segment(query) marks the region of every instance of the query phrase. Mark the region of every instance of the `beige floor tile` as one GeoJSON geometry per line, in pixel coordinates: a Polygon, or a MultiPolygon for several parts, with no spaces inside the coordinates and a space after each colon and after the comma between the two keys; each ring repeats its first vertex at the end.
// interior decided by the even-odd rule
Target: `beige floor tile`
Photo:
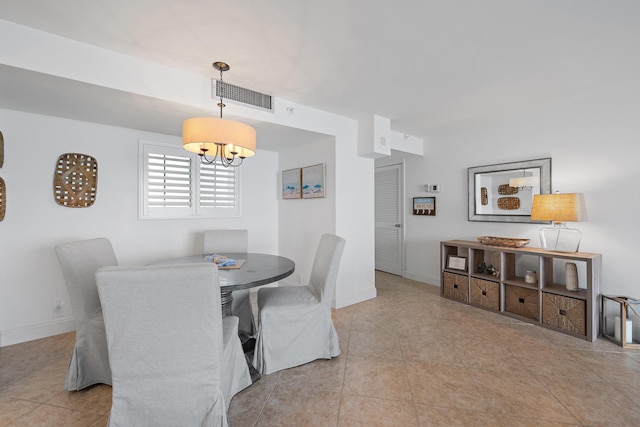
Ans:
{"type": "Polygon", "coordinates": [[[606,382],[613,383],[623,383],[636,384],[640,383],[640,363],[630,357],[626,353],[618,352],[586,351],[582,350],[567,350],[568,354],[576,360],[589,371],[595,374],[601,379],[606,382]]]}
{"type": "Polygon", "coordinates": [[[404,363],[401,361],[388,359],[363,357],[348,356],[346,365],[345,380],[343,390],[343,394],[373,397],[385,399],[411,401],[411,395],[407,378],[407,372],[404,363]]]}
{"type": "Polygon", "coordinates": [[[538,376],[562,377],[570,379],[573,378],[580,378],[597,381],[601,379],[599,375],[578,357],[573,353],[565,349],[549,347],[535,347],[521,346],[523,347],[513,348],[512,352],[522,363],[525,368],[530,372],[538,376]]]}
{"type": "Polygon", "coordinates": [[[573,413],[578,420],[585,425],[604,426],[640,426],[640,411],[636,403],[626,397],[619,386],[603,382],[594,382],[545,377],[541,380],[566,408],[573,413]]]}
{"type": "Polygon", "coordinates": [[[451,408],[417,404],[416,408],[418,415],[420,427],[467,427],[471,426],[476,427],[562,427],[576,426],[580,424],[569,424],[545,421],[533,418],[523,418],[515,416],[510,416],[506,417],[488,413],[485,411],[473,411],[462,409],[458,409],[452,410],[451,408]]]}
{"type": "Polygon", "coordinates": [[[70,409],[47,405],[41,405],[35,409],[12,423],[10,427],[31,427],[35,426],[42,427],[57,427],[61,426],[70,427],[75,427],[88,426],[97,421],[101,416],[97,414],[71,410],[70,409]]]}
{"type": "Polygon", "coordinates": [[[492,340],[474,339],[469,342],[462,351],[460,359],[462,364],[467,368],[476,370],[480,370],[484,372],[488,371],[507,372],[522,372],[526,369],[522,362],[508,349],[494,344],[492,340]]]}
{"type": "Polygon", "coordinates": [[[109,412],[111,407],[112,388],[108,385],[99,384],[80,391],[63,391],[46,402],[47,404],[75,410],[100,414],[105,414],[109,412]]]}
{"type": "Polygon", "coordinates": [[[416,336],[412,338],[401,337],[398,341],[403,354],[404,360],[408,362],[422,362],[439,365],[463,366],[462,360],[464,351],[468,345],[466,341],[453,339],[444,332],[441,334],[435,334],[429,337],[421,336],[416,336]]]}
{"type": "Polygon", "coordinates": [[[280,387],[277,385],[266,404],[255,426],[293,427],[304,426],[337,426],[341,395],[338,393],[318,391],[308,389],[302,392],[297,388],[280,387]]]}
{"type": "Polygon", "coordinates": [[[470,378],[471,371],[463,367],[433,364],[422,362],[409,362],[407,368],[413,401],[417,404],[432,405],[450,408],[451,410],[462,409],[480,410],[485,408],[485,401],[478,387],[470,378]]]}
{"type": "Polygon", "coordinates": [[[94,423],[90,424],[90,427],[107,427],[108,425],[109,418],[108,414],[106,415],[104,415],[98,418],[94,423]]]}
{"type": "Polygon", "coordinates": [[[233,427],[253,426],[258,419],[277,383],[281,375],[281,371],[268,375],[263,375],[260,380],[250,386],[237,394],[231,400],[228,412],[229,422],[233,427]]]}
{"type": "Polygon", "coordinates": [[[475,383],[484,398],[486,405],[485,410],[490,413],[506,416],[516,416],[526,418],[532,418],[554,422],[567,423],[576,423],[576,419],[555,396],[532,374],[515,372],[509,373],[487,372],[474,371],[470,371],[469,379],[475,383]]]}
{"type": "Polygon", "coordinates": [[[354,314],[351,326],[351,331],[358,331],[374,333],[396,333],[397,329],[395,319],[395,315],[393,311],[386,311],[382,310],[379,312],[372,311],[368,312],[359,312],[354,314]]]}
{"type": "Polygon", "coordinates": [[[352,356],[361,356],[376,357],[402,360],[403,356],[397,338],[397,334],[385,332],[373,332],[353,330],[350,335],[348,354],[352,356]]]}
{"type": "Polygon", "coordinates": [[[347,356],[341,356],[328,360],[317,360],[317,361],[282,371],[281,376],[278,382],[279,387],[285,386],[292,389],[297,387],[302,393],[305,389],[341,393],[342,391],[345,375],[347,356]]]}
{"type": "Polygon", "coordinates": [[[30,412],[40,405],[39,403],[32,402],[8,397],[6,398],[0,398],[0,427],[8,426],[13,421],[30,412]]]}
{"type": "MultiPolygon", "coordinates": [[[[342,353],[337,359],[317,361],[262,377],[260,381],[236,395],[230,403],[229,415],[231,426],[350,426],[354,425],[415,426],[521,426],[616,425],[640,425],[640,349],[625,349],[601,337],[591,343],[492,312],[440,298],[439,288],[376,271],[378,298],[331,311],[338,332],[342,353]]],[[[111,387],[101,385],[79,392],[65,392],[62,385],[74,344],[76,334],[68,333],[0,349],[0,425],[107,426],[111,387]]]]}
{"type": "Polygon", "coordinates": [[[381,399],[367,397],[344,395],[341,404],[338,425],[346,427],[378,427],[396,426],[409,427],[418,426],[416,411],[413,403],[409,402],[381,399]]]}

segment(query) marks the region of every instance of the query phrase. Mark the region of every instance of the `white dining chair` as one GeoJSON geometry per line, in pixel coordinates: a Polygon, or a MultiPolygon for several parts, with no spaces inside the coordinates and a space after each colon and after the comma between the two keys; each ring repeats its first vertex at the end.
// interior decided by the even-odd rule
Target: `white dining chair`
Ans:
{"type": "MultiPolygon", "coordinates": [[[[229,253],[244,253],[248,252],[248,231],[244,229],[217,229],[205,231],[203,237],[203,254],[212,254],[216,253],[222,255],[229,253]]],[[[249,337],[253,336],[255,332],[255,323],[250,298],[250,289],[232,291],[231,315],[239,317],[239,323],[238,330],[240,334],[249,337]]]]}
{"type": "Polygon", "coordinates": [[[345,243],[344,239],[336,235],[324,234],[321,238],[316,252],[309,282],[307,286],[286,286],[271,288],[263,288],[258,291],[258,330],[253,362],[256,369],[262,374],[268,374],[280,370],[300,365],[320,358],[329,359],[340,354],[338,335],[331,319],[331,303],[335,289],[337,274],[345,243]]]}
{"type": "Polygon", "coordinates": [[[237,318],[232,316],[222,319],[221,299],[216,265],[209,263],[198,263],[188,265],[103,268],[96,273],[96,281],[103,307],[113,384],[109,425],[139,425],[172,426],[177,425],[226,426],[229,403],[236,392],[252,383],[237,332],[237,318]]]}
{"type": "Polygon", "coordinates": [[[58,260],[62,270],[76,323],[76,332],[75,345],[65,378],[63,388],[68,391],[77,391],[98,383],[110,385],[112,381],[107,348],[102,310],[94,275],[97,270],[106,266],[117,266],[118,262],[112,246],[107,238],[96,238],[57,245],[55,249],[58,260]]]}

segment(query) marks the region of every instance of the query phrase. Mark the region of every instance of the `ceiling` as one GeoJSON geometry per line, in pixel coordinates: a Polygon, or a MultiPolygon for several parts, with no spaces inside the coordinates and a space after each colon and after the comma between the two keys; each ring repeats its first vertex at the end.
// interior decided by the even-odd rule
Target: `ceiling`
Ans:
{"type": "MultiPolygon", "coordinates": [[[[1,0],[0,17],[5,20],[206,77],[216,76],[210,64],[219,59],[232,65],[225,78],[227,82],[304,105],[356,118],[374,113],[391,119],[393,130],[423,138],[442,128],[536,105],[542,105],[614,85],[638,84],[640,41],[640,2],[633,0],[399,0],[394,2],[386,0],[254,0],[234,1],[212,0],[111,0],[107,1],[47,0],[1,0]]],[[[175,124],[194,113],[182,106],[77,82],[42,75],[0,64],[0,107],[85,120],[171,134],[175,132],[175,124]],[[60,105],[62,93],[67,101],[60,105]]],[[[274,148],[291,140],[313,140],[320,136],[273,125],[257,124],[259,135],[272,137],[274,148]]]]}

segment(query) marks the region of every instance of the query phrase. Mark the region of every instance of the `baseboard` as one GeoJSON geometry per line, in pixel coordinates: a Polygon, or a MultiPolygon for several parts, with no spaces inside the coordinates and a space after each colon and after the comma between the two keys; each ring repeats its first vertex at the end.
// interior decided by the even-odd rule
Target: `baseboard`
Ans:
{"type": "Polygon", "coordinates": [[[440,277],[423,276],[423,275],[414,274],[410,272],[405,271],[403,277],[413,280],[425,283],[434,286],[439,287],[440,285],[440,277]]]}
{"type": "Polygon", "coordinates": [[[76,329],[76,323],[75,319],[67,319],[45,324],[26,327],[8,330],[0,331],[0,347],[4,347],[25,342],[73,331],[76,329]]]}
{"type": "Polygon", "coordinates": [[[341,308],[361,302],[371,299],[376,298],[377,294],[375,287],[371,287],[371,288],[356,292],[346,295],[340,297],[336,297],[333,302],[333,308],[337,309],[341,308]]]}

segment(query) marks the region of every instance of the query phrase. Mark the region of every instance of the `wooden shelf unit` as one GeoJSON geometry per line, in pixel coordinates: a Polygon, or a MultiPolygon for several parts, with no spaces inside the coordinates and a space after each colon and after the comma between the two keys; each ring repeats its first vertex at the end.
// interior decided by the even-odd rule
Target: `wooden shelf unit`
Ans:
{"type": "Polygon", "coordinates": [[[515,248],[483,245],[477,242],[460,240],[441,241],[441,296],[450,299],[496,312],[511,317],[593,342],[599,334],[599,306],[602,259],[600,254],[579,252],[575,253],[552,252],[537,248],[515,248]],[[567,261],[578,265],[579,290],[568,291],[564,283],[564,265],[567,261]],[[446,268],[449,255],[467,258],[466,271],[446,268]],[[478,272],[478,266],[483,263],[499,270],[498,276],[478,272]],[[525,280],[525,270],[537,271],[537,282],[528,284],[525,280]]]}

